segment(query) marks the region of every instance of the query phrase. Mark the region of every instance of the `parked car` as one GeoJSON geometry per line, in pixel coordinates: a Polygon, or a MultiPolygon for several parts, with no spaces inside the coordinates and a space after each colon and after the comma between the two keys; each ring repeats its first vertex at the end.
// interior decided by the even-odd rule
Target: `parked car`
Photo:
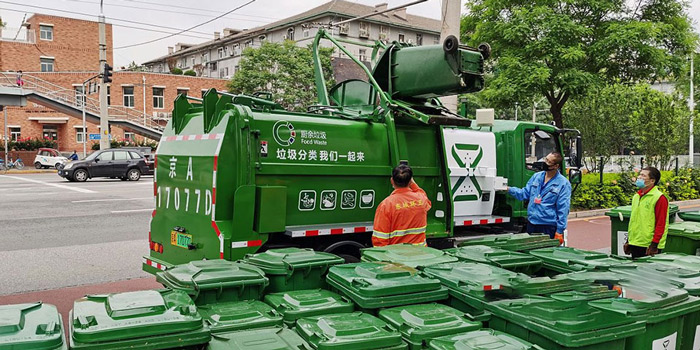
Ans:
{"type": "Polygon", "coordinates": [[[122,147],[118,149],[125,150],[135,150],[141,153],[144,157],[147,164],[149,168],[149,172],[144,172],[143,175],[154,175],[155,165],[154,153],[150,147],[122,147]]]}
{"type": "Polygon", "coordinates": [[[134,150],[116,149],[109,149],[94,152],[83,160],[66,163],[64,167],[58,171],[58,175],[65,178],[70,181],[74,181],[83,182],[90,178],[101,177],[106,177],[119,178],[124,181],[128,180],[133,181],[138,181],[141,175],[150,171],[143,155],[139,152],[134,150]]]}
{"type": "Polygon", "coordinates": [[[58,150],[50,148],[39,148],[34,160],[34,165],[36,169],[39,169],[53,167],[58,169],[67,162],[68,162],[68,158],[61,155],[58,150]]]}

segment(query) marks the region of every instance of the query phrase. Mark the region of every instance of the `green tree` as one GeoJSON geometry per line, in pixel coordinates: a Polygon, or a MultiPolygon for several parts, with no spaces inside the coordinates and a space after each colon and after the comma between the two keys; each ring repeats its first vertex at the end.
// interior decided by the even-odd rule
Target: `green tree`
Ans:
{"type": "Polygon", "coordinates": [[[491,43],[495,60],[493,70],[495,77],[484,94],[495,105],[508,105],[515,101],[532,100],[537,95],[546,97],[555,123],[559,128],[564,126],[562,108],[571,97],[583,94],[589,88],[604,82],[623,82],[656,81],[679,73],[691,48],[697,41],[686,12],[687,3],[682,0],[642,0],[631,2],[619,0],[535,0],[531,1],[505,0],[474,0],[467,3],[468,14],[462,20],[462,40],[474,45],[483,42],[491,43]]]}
{"type": "MultiPolygon", "coordinates": [[[[234,93],[251,94],[261,91],[272,92],[274,100],[287,109],[297,111],[305,111],[308,105],[317,103],[312,56],[311,49],[296,46],[293,41],[286,41],[282,43],[276,43],[264,42],[260,48],[248,48],[243,51],[239,69],[228,84],[229,90],[234,93]]],[[[328,89],[334,85],[331,63],[332,48],[320,48],[322,65],[328,89]]]]}
{"type": "Polygon", "coordinates": [[[144,66],[140,66],[133,61],[126,67],[126,70],[136,72],[141,72],[146,71],[145,67],[144,66]]]}

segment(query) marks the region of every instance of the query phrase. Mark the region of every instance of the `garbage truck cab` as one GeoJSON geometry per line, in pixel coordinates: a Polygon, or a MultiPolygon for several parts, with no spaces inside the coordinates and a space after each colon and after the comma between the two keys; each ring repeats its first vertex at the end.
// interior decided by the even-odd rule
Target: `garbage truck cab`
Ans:
{"type": "MultiPolygon", "coordinates": [[[[372,72],[354,57],[333,37],[320,30],[313,44],[319,104],[308,107],[306,114],[287,111],[264,95],[248,96],[208,90],[202,98],[180,96],[175,100],[172,118],[165,129],[156,153],[154,184],[155,205],[149,235],[150,254],[144,257],[143,269],[151,273],[194,260],[209,259],[235,260],[257,251],[286,246],[307,247],[340,255],[350,262],[359,258],[359,249],[370,246],[374,214],[378,204],[391,193],[390,171],[403,160],[408,161],[416,179],[432,202],[426,233],[430,245],[440,247],[452,246],[455,239],[476,228],[498,225],[503,229],[518,230],[526,215],[524,206],[504,193],[505,186],[523,186],[534,172],[531,164],[553,151],[563,151],[563,132],[549,125],[493,120],[493,112],[481,111],[476,122],[455,114],[443,107],[437,97],[454,94],[476,92],[483,88],[483,61],[488,55],[488,46],[475,49],[459,45],[455,37],[448,38],[443,45],[413,47],[398,42],[384,47],[384,53],[376,59],[372,72]],[[328,39],[366,71],[368,81],[352,80],[341,82],[327,92],[317,49],[321,39],[328,39]]],[[[572,145],[581,153],[579,136],[572,145]]]]}

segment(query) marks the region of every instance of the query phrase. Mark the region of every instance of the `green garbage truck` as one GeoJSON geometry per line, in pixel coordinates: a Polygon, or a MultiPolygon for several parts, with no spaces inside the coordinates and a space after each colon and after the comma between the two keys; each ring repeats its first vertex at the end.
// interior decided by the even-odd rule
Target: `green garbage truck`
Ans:
{"type": "MultiPolygon", "coordinates": [[[[393,190],[389,182],[392,168],[406,160],[412,168],[417,182],[425,190],[431,202],[426,233],[431,247],[451,247],[469,231],[496,226],[501,230],[520,231],[526,219],[526,206],[503,192],[506,186],[524,186],[545,156],[555,150],[568,156],[568,174],[573,183],[580,181],[581,136],[576,130],[560,130],[551,125],[494,119],[492,110],[477,110],[476,121],[451,112],[439,101],[438,97],[477,92],[483,88],[484,61],[491,52],[487,44],[474,48],[461,45],[455,37],[448,37],[442,45],[414,46],[397,42],[376,44],[370,69],[343,47],[344,39],[336,39],[321,28],[313,43],[318,102],[303,113],[286,111],[265,92],[251,96],[208,90],[201,99],[181,95],[175,100],[173,112],[156,151],[154,187],[155,206],[149,232],[150,255],[144,257],[143,269],[152,273],[193,260],[210,259],[236,260],[257,251],[290,246],[334,253],[352,262],[360,258],[359,250],[370,245],[375,208],[393,190]],[[344,80],[327,91],[318,52],[321,40],[327,40],[350,58],[366,73],[366,80],[344,80]]],[[[406,208],[417,203],[403,203],[406,208]]]]}

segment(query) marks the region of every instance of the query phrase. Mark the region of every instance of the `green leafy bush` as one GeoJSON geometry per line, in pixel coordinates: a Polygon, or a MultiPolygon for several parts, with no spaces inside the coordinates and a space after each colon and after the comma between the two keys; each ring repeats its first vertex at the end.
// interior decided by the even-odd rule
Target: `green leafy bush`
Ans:
{"type": "Polygon", "coordinates": [[[170,71],[171,74],[178,75],[182,75],[183,73],[182,69],[176,67],[174,68],[170,71]]]}
{"type": "Polygon", "coordinates": [[[188,76],[196,76],[196,72],[193,70],[187,70],[185,71],[184,71],[183,75],[188,76]]]}

